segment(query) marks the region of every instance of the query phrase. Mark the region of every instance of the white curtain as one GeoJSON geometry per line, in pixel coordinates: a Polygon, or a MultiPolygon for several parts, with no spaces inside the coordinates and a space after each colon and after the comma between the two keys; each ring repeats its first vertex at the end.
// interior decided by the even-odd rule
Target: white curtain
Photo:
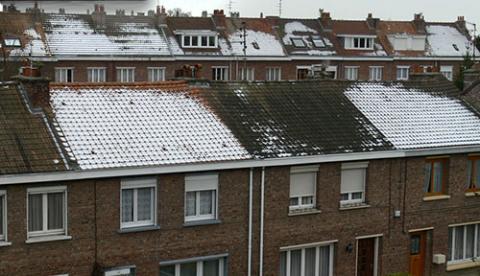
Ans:
{"type": "Polygon", "coordinates": [[[203,276],[219,276],[219,261],[218,259],[216,260],[204,261],[203,264],[203,276]]]}
{"type": "Polygon", "coordinates": [[[33,195],[29,195],[28,210],[28,231],[32,232],[33,231],[39,231],[43,230],[43,220],[42,199],[42,194],[35,194],[33,195]]]}
{"type": "Polygon", "coordinates": [[[426,193],[430,192],[431,178],[431,163],[426,163],[425,165],[424,172],[425,176],[424,183],[424,192],[426,193]]]}
{"type": "Polygon", "coordinates": [[[185,213],[186,211],[186,216],[195,216],[196,214],[196,192],[187,192],[186,195],[186,208],[185,213]]]}
{"type": "Polygon", "coordinates": [[[463,254],[464,242],[464,227],[462,226],[458,227],[455,227],[455,249],[454,259],[456,260],[460,260],[464,258],[463,254]]]}
{"type": "Polygon", "coordinates": [[[143,221],[152,220],[152,215],[153,193],[153,188],[140,188],[137,192],[137,202],[138,206],[137,211],[138,209],[137,220],[139,221],[143,221]]]}
{"type": "Polygon", "coordinates": [[[290,263],[291,267],[290,272],[290,276],[301,276],[301,250],[292,250],[290,256],[290,263]]]}
{"type": "Polygon", "coordinates": [[[309,248],[305,249],[305,276],[315,276],[316,260],[316,248],[309,248]]]}
{"type": "Polygon", "coordinates": [[[132,222],[133,220],[133,189],[126,189],[122,190],[122,222],[132,222]]]}
{"type": "Polygon", "coordinates": [[[319,261],[319,276],[329,276],[330,274],[330,246],[322,246],[321,248],[320,246],[319,261]]]}
{"type": "Polygon", "coordinates": [[[214,191],[201,191],[200,194],[200,214],[203,215],[213,214],[212,205],[214,191]]]}
{"type": "Polygon", "coordinates": [[[443,169],[443,164],[440,162],[435,162],[434,165],[434,192],[442,192],[442,187],[443,169]]]}
{"type": "Polygon", "coordinates": [[[63,228],[64,206],[64,193],[50,193],[47,195],[48,201],[48,217],[47,215],[48,223],[48,230],[61,229],[63,228]]]}

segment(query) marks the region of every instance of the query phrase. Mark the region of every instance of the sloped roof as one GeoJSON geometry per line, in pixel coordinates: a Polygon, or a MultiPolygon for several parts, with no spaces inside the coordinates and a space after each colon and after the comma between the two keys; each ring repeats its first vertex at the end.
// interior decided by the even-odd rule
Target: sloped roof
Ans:
{"type": "Polygon", "coordinates": [[[19,174],[21,173],[61,171],[66,169],[65,164],[53,139],[42,114],[33,114],[26,105],[23,97],[17,86],[12,83],[0,83],[0,175],[5,174],[19,174]]]}
{"type": "MultiPolygon", "coordinates": [[[[472,43],[469,40],[467,36],[458,30],[455,24],[428,23],[426,27],[428,48],[426,54],[426,55],[431,56],[461,57],[467,54],[467,52],[472,55],[474,47],[472,43]]],[[[480,53],[476,48],[476,56],[480,53]]]]}

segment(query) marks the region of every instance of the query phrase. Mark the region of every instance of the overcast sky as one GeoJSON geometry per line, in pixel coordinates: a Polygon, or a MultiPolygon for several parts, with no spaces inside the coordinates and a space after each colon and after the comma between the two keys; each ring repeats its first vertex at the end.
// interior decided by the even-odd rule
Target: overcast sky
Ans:
{"type": "MultiPolygon", "coordinates": [[[[464,15],[468,21],[480,24],[480,1],[474,0],[357,0],[282,0],[282,17],[318,17],[318,10],[322,8],[330,12],[334,18],[343,19],[364,19],[369,12],[382,19],[411,20],[414,13],[423,12],[427,21],[455,21],[458,15],[464,15]]],[[[157,4],[165,5],[168,10],[177,7],[190,12],[196,16],[200,15],[202,10],[206,10],[211,13],[214,9],[223,8],[227,13],[229,0],[144,0],[142,1],[104,1],[108,11],[114,12],[115,9],[121,6],[128,11],[132,10],[143,11],[154,8],[157,4]]],[[[266,15],[278,15],[279,11],[278,6],[279,0],[233,0],[233,11],[239,11],[241,16],[256,17],[262,12],[266,15]]],[[[67,12],[75,7],[84,13],[88,7],[92,9],[94,1],[76,1],[66,5],[67,12]]],[[[44,1],[40,4],[47,10],[58,10],[60,1],[44,1]]],[[[22,8],[30,2],[19,1],[17,5],[22,8]]]]}

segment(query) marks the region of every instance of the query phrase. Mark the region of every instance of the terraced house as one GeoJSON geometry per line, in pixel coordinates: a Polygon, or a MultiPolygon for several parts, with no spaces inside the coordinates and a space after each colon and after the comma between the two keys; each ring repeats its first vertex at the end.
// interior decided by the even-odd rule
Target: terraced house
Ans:
{"type": "Polygon", "coordinates": [[[410,273],[414,275],[474,275],[480,272],[479,160],[480,146],[480,119],[474,96],[464,100],[454,86],[439,73],[412,74],[409,81],[377,82],[326,80],[290,82],[185,82],[92,84],[88,83],[50,84],[43,78],[21,76],[0,86],[0,275],[222,275],[313,275],[317,276],[350,275],[389,275],[393,273],[410,273]]]}
{"type": "Polygon", "coordinates": [[[222,10],[216,10],[209,18],[205,12],[204,17],[169,17],[161,6],[147,14],[127,15],[121,9],[114,15],[105,13],[103,5],[96,5],[92,14],[45,14],[37,6],[24,13],[11,11],[6,7],[1,14],[0,29],[4,35],[4,50],[9,53],[10,66],[4,74],[6,78],[17,73],[18,67],[14,64],[28,55],[42,64],[43,75],[57,82],[114,82],[159,81],[181,77],[204,78],[208,80],[298,80],[308,78],[323,71],[335,79],[383,81],[381,80],[407,80],[412,66],[423,67],[425,71],[434,66],[450,80],[454,80],[465,55],[478,56],[478,50],[473,46],[465,18],[460,16],[455,22],[426,22],[422,14],[415,14],[413,21],[387,21],[376,18],[371,14],[364,20],[333,20],[328,12],[321,11],[319,18],[309,19],[291,19],[275,17],[241,18],[237,12],[227,17],[222,10]]]}

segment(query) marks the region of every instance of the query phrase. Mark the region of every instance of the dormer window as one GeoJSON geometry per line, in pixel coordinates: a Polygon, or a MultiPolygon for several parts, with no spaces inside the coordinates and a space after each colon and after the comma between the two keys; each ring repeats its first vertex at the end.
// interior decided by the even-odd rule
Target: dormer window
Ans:
{"type": "Polygon", "coordinates": [[[210,34],[180,34],[179,37],[181,37],[182,47],[185,48],[216,48],[218,44],[217,36],[216,34],[212,34],[208,33],[210,34]]]}
{"type": "Polygon", "coordinates": [[[345,37],[345,49],[366,50],[373,50],[374,44],[374,37],[347,37],[349,36],[345,37]]]}
{"type": "Polygon", "coordinates": [[[302,48],[306,47],[306,45],[305,41],[301,38],[291,38],[293,45],[298,48],[302,48]]]}
{"type": "Polygon", "coordinates": [[[8,47],[21,47],[21,43],[19,38],[7,38],[5,39],[4,40],[5,46],[8,47]]]}
{"type": "Polygon", "coordinates": [[[312,41],[314,46],[318,48],[324,48],[326,46],[325,43],[321,37],[317,36],[312,36],[312,41]]]}

